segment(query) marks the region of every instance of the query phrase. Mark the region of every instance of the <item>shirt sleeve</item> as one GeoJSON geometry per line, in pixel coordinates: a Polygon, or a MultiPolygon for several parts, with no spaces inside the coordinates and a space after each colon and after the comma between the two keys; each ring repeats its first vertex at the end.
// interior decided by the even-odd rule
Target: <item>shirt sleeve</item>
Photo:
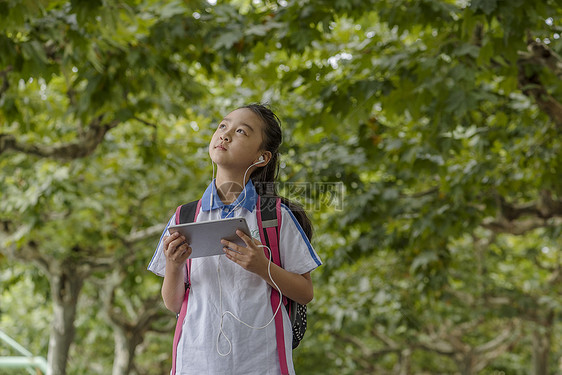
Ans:
{"type": "MultiPolygon", "coordinates": [[[[168,222],[160,238],[154,254],[148,266],[148,270],[159,276],[164,277],[165,273],[166,259],[164,252],[163,241],[164,237],[169,235],[168,227],[174,223],[175,223],[175,213],[168,222]]],[[[187,276],[184,271],[184,281],[187,282],[187,276]]]]}
{"type": "Polygon", "coordinates": [[[310,272],[322,264],[320,258],[312,246],[299,223],[291,211],[284,204],[281,207],[282,220],[280,230],[280,241],[279,245],[280,249],[281,260],[284,269],[290,272],[301,274],[310,272]]]}

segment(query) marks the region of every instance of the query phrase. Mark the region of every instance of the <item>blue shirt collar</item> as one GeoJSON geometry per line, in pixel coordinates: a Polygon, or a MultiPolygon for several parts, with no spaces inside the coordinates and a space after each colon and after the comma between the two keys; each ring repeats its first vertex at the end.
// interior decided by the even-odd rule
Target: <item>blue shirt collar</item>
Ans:
{"type": "Polygon", "coordinates": [[[219,197],[215,184],[215,180],[213,180],[204,193],[202,197],[201,208],[204,211],[209,211],[213,209],[224,208],[230,210],[236,207],[243,207],[252,213],[256,206],[258,198],[258,195],[251,180],[249,180],[245,187],[246,195],[243,190],[235,201],[229,205],[225,205],[219,197]],[[211,205],[211,195],[212,197],[212,208],[211,205]],[[243,200],[243,203],[239,202],[243,200]]]}

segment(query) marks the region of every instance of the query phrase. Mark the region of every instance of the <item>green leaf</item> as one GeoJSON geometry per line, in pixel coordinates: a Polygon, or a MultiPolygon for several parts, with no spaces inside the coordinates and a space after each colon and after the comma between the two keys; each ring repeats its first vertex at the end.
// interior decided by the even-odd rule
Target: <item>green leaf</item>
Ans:
{"type": "Polygon", "coordinates": [[[214,41],[213,48],[216,49],[231,49],[233,45],[239,41],[243,38],[243,33],[238,29],[228,29],[221,33],[218,38],[214,41]]]}
{"type": "Polygon", "coordinates": [[[168,19],[174,17],[174,16],[183,14],[187,11],[186,10],[182,1],[173,1],[166,3],[164,6],[159,9],[159,18],[162,19],[168,19]]]}
{"type": "Polygon", "coordinates": [[[438,260],[438,256],[434,252],[426,251],[415,257],[412,263],[410,268],[412,272],[416,272],[418,269],[422,268],[422,269],[426,268],[432,263],[438,260]]]}
{"type": "Polygon", "coordinates": [[[478,57],[480,53],[480,49],[479,47],[472,44],[466,43],[464,43],[457,47],[456,47],[454,51],[453,50],[453,55],[460,57],[465,56],[467,55],[471,57],[476,58],[478,57]]]}
{"type": "Polygon", "coordinates": [[[473,0],[470,5],[470,7],[476,11],[481,10],[487,15],[489,16],[491,14],[496,10],[497,6],[497,1],[499,0],[473,0]]]}

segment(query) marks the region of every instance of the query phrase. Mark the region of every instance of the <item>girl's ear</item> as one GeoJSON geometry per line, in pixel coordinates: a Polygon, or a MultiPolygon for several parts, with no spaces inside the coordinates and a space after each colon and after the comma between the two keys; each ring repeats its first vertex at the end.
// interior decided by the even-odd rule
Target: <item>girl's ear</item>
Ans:
{"type": "Polygon", "coordinates": [[[260,162],[259,167],[263,167],[267,165],[271,159],[272,155],[273,154],[269,151],[265,151],[258,159],[257,162],[260,162]]]}

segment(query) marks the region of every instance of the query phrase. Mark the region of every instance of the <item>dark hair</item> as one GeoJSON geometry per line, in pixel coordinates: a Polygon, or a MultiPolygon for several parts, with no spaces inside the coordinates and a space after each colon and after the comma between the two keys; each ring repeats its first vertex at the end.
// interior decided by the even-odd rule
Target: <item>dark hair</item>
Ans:
{"type": "Polygon", "coordinates": [[[268,164],[255,170],[250,177],[259,195],[268,195],[279,196],[281,200],[292,212],[301,226],[308,239],[311,240],[313,233],[313,226],[304,208],[299,204],[279,195],[277,189],[276,181],[279,173],[279,148],[282,142],[282,137],[281,122],[277,115],[267,106],[263,104],[250,104],[245,106],[239,107],[248,109],[255,113],[264,123],[263,138],[261,149],[271,152],[271,158],[268,164]]]}

